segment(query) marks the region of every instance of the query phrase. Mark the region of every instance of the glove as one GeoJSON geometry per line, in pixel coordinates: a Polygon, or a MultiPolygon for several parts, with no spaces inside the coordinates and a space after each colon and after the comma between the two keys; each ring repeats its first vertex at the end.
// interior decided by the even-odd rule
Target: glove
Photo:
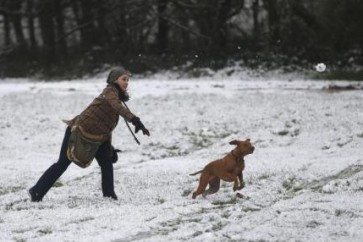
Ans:
{"type": "Polygon", "coordinates": [[[118,149],[116,149],[112,146],[111,145],[112,151],[112,163],[116,163],[118,160],[118,154],[116,154],[122,151],[118,149]]]}
{"type": "Polygon", "coordinates": [[[142,122],[141,122],[139,117],[134,116],[131,120],[131,122],[135,127],[135,133],[136,133],[140,130],[142,130],[143,134],[149,136],[150,136],[150,133],[148,129],[146,129],[142,122]]]}

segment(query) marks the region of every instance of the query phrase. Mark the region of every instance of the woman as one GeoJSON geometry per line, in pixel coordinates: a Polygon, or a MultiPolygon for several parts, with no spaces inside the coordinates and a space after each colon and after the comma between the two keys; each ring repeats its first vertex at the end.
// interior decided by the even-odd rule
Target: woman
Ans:
{"type": "Polygon", "coordinates": [[[102,188],[103,196],[118,200],[114,190],[113,168],[113,164],[117,159],[117,154],[111,143],[112,132],[117,124],[120,116],[135,126],[135,132],[142,130],[144,135],[150,136],[150,134],[138,117],[133,114],[130,110],[121,103],[129,100],[129,96],[127,92],[128,83],[130,75],[127,71],[122,68],[115,68],[109,74],[107,80],[107,85],[102,92],[82,113],[71,120],[65,121],[68,126],[65,133],[60,153],[59,160],[48,168],[33,187],[29,189],[29,192],[32,202],[40,202],[55,182],[63,173],[72,162],[67,155],[68,143],[71,133],[72,127],[80,127],[82,131],[89,136],[100,137],[101,144],[97,150],[95,157],[101,169],[102,181],[102,188]]]}

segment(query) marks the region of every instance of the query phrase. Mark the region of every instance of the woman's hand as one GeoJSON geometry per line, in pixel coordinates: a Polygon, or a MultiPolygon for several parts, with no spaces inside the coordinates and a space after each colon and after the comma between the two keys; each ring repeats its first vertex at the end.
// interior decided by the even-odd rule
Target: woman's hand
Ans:
{"type": "Polygon", "coordinates": [[[149,130],[145,128],[145,127],[141,121],[139,117],[134,116],[131,120],[131,122],[135,127],[135,133],[136,133],[140,130],[142,130],[143,134],[149,136],[150,136],[150,134],[149,130]]]}

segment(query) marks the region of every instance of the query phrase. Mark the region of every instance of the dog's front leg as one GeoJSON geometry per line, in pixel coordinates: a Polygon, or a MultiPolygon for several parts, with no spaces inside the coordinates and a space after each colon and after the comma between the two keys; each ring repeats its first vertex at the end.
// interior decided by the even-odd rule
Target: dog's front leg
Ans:
{"type": "Polygon", "coordinates": [[[233,191],[240,190],[239,188],[238,177],[237,175],[234,180],[233,191]]]}
{"type": "Polygon", "coordinates": [[[244,188],[245,184],[243,180],[243,173],[242,172],[238,175],[239,183],[240,183],[238,189],[236,190],[240,190],[244,188]]]}
{"type": "Polygon", "coordinates": [[[230,182],[234,182],[233,189],[235,191],[237,190],[239,186],[238,185],[238,179],[236,175],[232,173],[224,171],[218,174],[218,175],[222,180],[230,182]]]}

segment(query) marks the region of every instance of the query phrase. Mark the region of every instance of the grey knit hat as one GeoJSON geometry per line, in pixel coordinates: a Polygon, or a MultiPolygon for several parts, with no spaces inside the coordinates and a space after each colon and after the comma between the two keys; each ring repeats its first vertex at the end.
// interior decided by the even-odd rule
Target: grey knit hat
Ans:
{"type": "Polygon", "coordinates": [[[107,83],[110,84],[114,83],[121,75],[125,74],[129,76],[131,76],[130,72],[125,69],[121,67],[117,67],[119,68],[113,68],[110,72],[107,79],[107,83]]]}

